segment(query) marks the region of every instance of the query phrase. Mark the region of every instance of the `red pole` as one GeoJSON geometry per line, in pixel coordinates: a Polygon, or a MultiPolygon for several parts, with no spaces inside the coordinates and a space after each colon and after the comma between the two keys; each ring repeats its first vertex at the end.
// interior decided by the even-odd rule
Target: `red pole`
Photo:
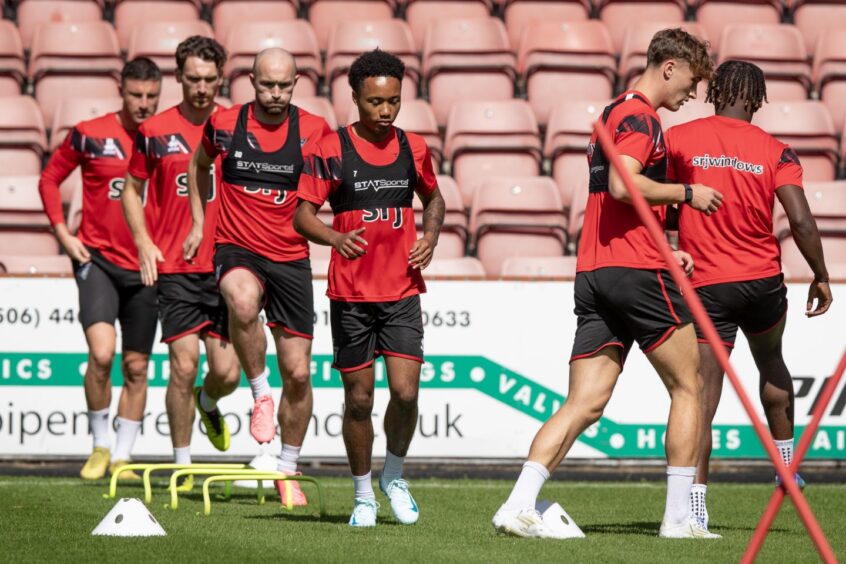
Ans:
{"type": "MultiPolygon", "coordinates": [[[[812,414],[812,418],[808,425],[803,432],[798,443],[790,470],[795,473],[798,469],[808,449],[827,408],[846,369],[846,353],[845,351],[834,374],[828,381],[822,391],[812,414]]],[[[785,496],[783,488],[775,488],[768,505],[751,539],[743,558],[742,562],[753,562],[759,551],[779,510],[785,496]]]]}
{"type": "Polygon", "coordinates": [[[601,122],[597,121],[594,127],[603,149],[614,167],[619,173],[626,187],[635,209],[662,255],[674,280],[679,288],[719,362],[732,384],[744,408],[747,412],[762,445],[771,459],[800,516],[815,544],[824,562],[837,562],[833,551],[806,501],[780,456],[767,429],[756,416],[754,407],[745,392],[731,364],[713,325],[695,291],[673,256],[672,251],[665,239],[664,233],[650,207],[633,181],[631,175],[625,167],[609,133],[601,122]]]}

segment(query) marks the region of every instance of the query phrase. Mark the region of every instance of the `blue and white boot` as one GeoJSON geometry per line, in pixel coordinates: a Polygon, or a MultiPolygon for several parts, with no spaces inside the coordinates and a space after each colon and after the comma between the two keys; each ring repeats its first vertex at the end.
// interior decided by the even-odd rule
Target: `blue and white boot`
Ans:
{"type": "Polygon", "coordinates": [[[401,478],[395,479],[386,484],[381,476],[379,482],[380,490],[389,498],[392,511],[395,517],[401,524],[410,525],[416,523],[419,518],[419,509],[414,499],[409,491],[408,482],[401,478]]]}

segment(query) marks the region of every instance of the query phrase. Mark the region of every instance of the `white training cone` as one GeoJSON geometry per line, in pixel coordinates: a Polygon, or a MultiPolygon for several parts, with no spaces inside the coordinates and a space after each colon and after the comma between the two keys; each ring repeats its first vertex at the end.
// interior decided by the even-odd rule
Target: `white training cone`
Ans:
{"type": "Polygon", "coordinates": [[[163,536],[167,534],[141,500],[133,498],[121,498],[94,530],[91,534],[99,536],[115,536],[130,537],[153,536],[163,536]]]}
{"type": "MultiPolygon", "coordinates": [[[[277,457],[265,452],[258,455],[250,461],[248,465],[252,468],[263,471],[276,472],[278,463],[277,457]]],[[[243,488],[257,489],[257,480],[244,480],[238,480],[233,482],[233,486],[243,488]]],[[[272,480],[263,480],[262,487],[266,489],[274,489],[274,484],[272,480]]]]}
{"type": "Polygon", "coordinates": [[[556,535],[556,538],[585,538],[585,534],[559,504],[548,500],[543,500],[536,503],[536,509],[542,516],[545,526],[556,535]]]}

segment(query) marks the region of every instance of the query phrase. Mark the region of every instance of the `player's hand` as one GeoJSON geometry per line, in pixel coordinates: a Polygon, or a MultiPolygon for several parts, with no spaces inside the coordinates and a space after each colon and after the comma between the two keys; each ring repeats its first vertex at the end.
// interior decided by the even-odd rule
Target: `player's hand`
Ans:
{"type": "Polygon", "coordinates": [[[203,228],[193,225],[183,243],[183,257],[185,261],[190,263],[196,257],[198,250],[202,243],[203,239],[203,228]]]}
{"type": "Polygon", "coordinates": [[[164,258],[161,252],[158,248],[151,240],[139,246],[139,254],[140,270],[142,282],[145,286],[153,286],[156,282],[158,278],[158,273],[157,266],[158,262],[164,262],[164,258]]]}
{"type": "Polygon", "coordinates": [[[684,251],[678,250],[673,251],[673,255],[679,265],[683,270],[685,274],[689,277],[692,275],[694,268],[694,261],[691,255],[684,251]]]}
{"type": "Polygon", "coordinates": [[[702,184],[693,184],[691,187],[693,191],[693,197],[689,205],[695,209],[704,213],[709,216],[720,208],[722,204],[723,196],[720,192],[702,184]]]}
{"type": "Polygon", "coordinates": [[[337,238],[333,245],[336,251],[342,256],[347,259],[354,260],[366,254],[367,241],[361,235],[365,232],[365,228],[358,228],[358,229],[342,234],[337,238]]]}
{"type": "Polygon", "coordinates": [[[87,263],[91,260],[91,256],[86,246],[82,243],[78,237],[72,235],[68,235],[60,240],[60,243],[69,257],[81,264],[87,263]]]}
{"type": "Polygon", "coordinates": [[[409,258],[409,264],[412,268],[421,270],[426,268],[430,263],[433,257],[433,253],[435,245],[425,236],[415,241],[410,251],[409,258]]]}
{"type": "Polygon", "coordinates": [[[811,284],[809,288],[808,299],[806,307],[806,317],[812,317],[824,314],[829,308],[833,299],[829,283],[815,280],[811,284]],[[814,308],[814,303],[815,299],[817,303],[816,308],[814,308]]]}

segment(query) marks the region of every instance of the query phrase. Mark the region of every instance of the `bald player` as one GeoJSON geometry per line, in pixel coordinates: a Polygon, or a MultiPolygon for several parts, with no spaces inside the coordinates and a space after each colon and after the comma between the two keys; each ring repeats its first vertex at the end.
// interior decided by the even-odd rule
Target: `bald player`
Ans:
{"type": "MultiPolygon", "coordinates": [[[[206,217],[204,208],[209,190],[209,170],[216,157],[222,162],[219,210],[214,237],[215,250],[214,261],[218,285],[228,307],[230,337],[248,379],[254,398],[250,432],[259,443],[269,443],[275,436],[274,407],[266,364],[267,342],[259,315],[263,308],[274,341],[284,390],[278,411],[282,448],[278,470],[294,475],[312,411],[310,364],[314,320],[312,278],[307,241],[293,230],[292,221],[297,202],[296,191],[304,162],[303,155],[331,130],[325,120],[290,104],[298,76],[294,58],[282,49],[268,49],[257,54],[250,78],[255,90],[255,101],[216,113],[207,121],[202,142],[190,164],[188,187],[194,223],[183,247],[186,261],[195,255],[202,242],[206,217]]],[[[286,490],[281,482],[276,483],[283,505],[304,505],[308,502],[296,482],[286,490]]]]}

